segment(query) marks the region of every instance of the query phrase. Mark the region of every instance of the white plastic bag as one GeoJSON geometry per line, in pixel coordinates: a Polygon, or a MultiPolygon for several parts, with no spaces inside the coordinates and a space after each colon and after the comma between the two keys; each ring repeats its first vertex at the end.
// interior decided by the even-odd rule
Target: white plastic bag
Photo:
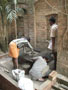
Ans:
{"type": "Polygon", "coordinates": [[[14,79],[18,81],[18,79],[19,81],[21,77],[25,77],[25,71],[24,70],[16,69],[17,70],[12,70],[12,74],[14,79]]]}
{"type": "Polygon", "coordinates": [[[30,79],[21,77],[19,81],[18,82],[18,87],[22,90],[34,90],[33,85],[32,79],[31,81],[30,79]]]}
{"type": "Polygon", "coordinates": [[[52,40],[50,40],[48,47],[48,49],[52,50],[52,40]]]}
{"type": "Polygon", "coordinates": [[[33,85],[33,84],[32,80],[31,80],[27,78],[25,78],[25,71],[24,70],[16,69],[17,70],[12,70],[12,74],[14,78],[14,79],[18,81],[18,87],[22,90],[34,90],[33,85]]]}

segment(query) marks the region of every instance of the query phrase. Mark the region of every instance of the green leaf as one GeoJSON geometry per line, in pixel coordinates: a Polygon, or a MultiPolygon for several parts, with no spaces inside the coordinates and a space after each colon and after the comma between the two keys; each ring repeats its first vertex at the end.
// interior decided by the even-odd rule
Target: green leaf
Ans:
{"type": "Polygon", "coordinates": [[[17,18],[17,15],[15,10],[13,10],[8,14],[7,19],[7,21],[8,19],[10,23],[14,20],[18,19],[17,18]]]}

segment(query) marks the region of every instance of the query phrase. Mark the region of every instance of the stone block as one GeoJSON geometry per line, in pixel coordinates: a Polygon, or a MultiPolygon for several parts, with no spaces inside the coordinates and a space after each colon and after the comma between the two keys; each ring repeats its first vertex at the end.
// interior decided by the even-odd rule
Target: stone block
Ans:
{"type": "Polygon", "coordinates": [[[49,80],[55,80],[57,77],[57,72],[56,71],[52,71],[49,75],[49,80]]]}

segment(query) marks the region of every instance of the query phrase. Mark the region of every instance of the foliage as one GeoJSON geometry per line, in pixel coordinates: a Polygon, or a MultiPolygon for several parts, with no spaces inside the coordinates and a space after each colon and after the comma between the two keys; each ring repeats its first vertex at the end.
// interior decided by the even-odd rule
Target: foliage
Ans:
{"type": "Polygon", "coordinates": [[[7,19],[8,20],[11,22],[16,19],[17,19],[18,13],[24,12],[23,11],[23,9],[22,9],[17,6],[15,7],[17,8],[15,8],[13,0],[12,1],[6,0],[1,0],[0,3],[0,12],[3,19],[4,15],[7,19]]]}
{"type": "MultiPolygon", "coordinates": [[[[1,29],[3,30],[3,35],[1,36],[4,36],[0,38],[2,38],[2,42],[0,42],[0,43],[3,47],[4,50],[2,51],[4,51],[8,46],[8,28],[7,30],[8,26],[7,28],[8,24],[7,26],[9,20],[10,24],[13,20],[17,21],[16,20],[18,16],[18,14],[23,12],[23,9],[22,9],[17,6],[15,8],[15,2],[14,4],[13,0],[0,0],[0,9],[1,23],[1,27],[2,25],[1,29]],[[4,45],[3,43],[4,41],[4,45]],[[5,49],[4,49],[4,48],[5,48],[5,49]]],[[[22,15],[23,15],[23,14],[22,13],[22,15]]],[[[15,32],[16,32],[16,31],[15,30],[15,32]]]]}

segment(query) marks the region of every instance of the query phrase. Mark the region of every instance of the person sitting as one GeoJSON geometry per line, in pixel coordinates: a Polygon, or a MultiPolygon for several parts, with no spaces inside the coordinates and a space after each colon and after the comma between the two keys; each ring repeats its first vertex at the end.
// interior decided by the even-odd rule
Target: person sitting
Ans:
{"type": "Polygon", "coordinates": [[[31,50],[32,52],[33,50],[33,48],[29,42],[31,40],[24,37],[21,38],[13,40],[9,43],[9,56],[12,57],[12,61],[13,61],[14,68],[18,68],[18,62],[19,52],[19,48],[20,50],[23,46],[27,45],[31,50]]]}
{"type": "Polygon", "coordinates": [[[29,76],[30,75],[32,79],[42,81],[44,81],[43,77],[45,77],[47,73],[49,73],[50,72],[49,67],[47,64],[48,60],[46,57],[38,56],[36,57],[35,57],[32,59],[36,61],[35,62],[29,72],[29,76]]]}

